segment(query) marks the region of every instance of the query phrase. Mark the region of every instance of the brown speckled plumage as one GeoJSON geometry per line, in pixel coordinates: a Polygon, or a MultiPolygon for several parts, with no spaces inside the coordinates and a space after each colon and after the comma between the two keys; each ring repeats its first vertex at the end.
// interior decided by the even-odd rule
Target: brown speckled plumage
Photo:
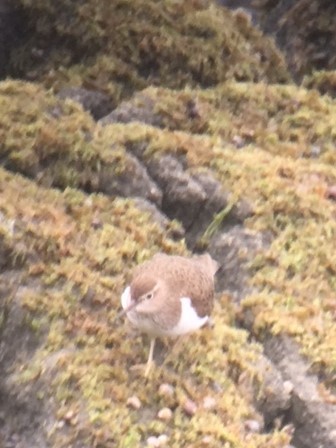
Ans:
{"type": "Polygon", "coordinates": [[[197,330],[206,323],[213,307],[214,293],[214,277],[218,267],[216,262],[208,254],[191,257],[171,256],[159,253],[150,260],[138,266],[134,271],[130,286],[126,288],[121,297],[122,306],[132,324],[150,335],[151,339],[150,349],[146,367],[145,376],[149,374],[153,359],[155,340],[156,336],[177,336],[197,330]]]}
{"type": "Polygon", "coordinates": [[[181,313],[180,297],[189,297],[193,306],[200,318],[209,315],[213,309],[214,286],[214,276],[217,269],[217,263],[207,254],[190,258],[178,256],[171,256],[159,253],[151,259],[142,264],[135,269],[131,283],[131,295],[133,300],[138,300],[141,296],[154,287],[156,283],[160,282],[160,291],[155,302],[147,303],[145,302],[137,307],[137,312],[146,314],[148,316],[152,315],[157,324],[167,328],[172,327],[177,324],[181,313]]]}

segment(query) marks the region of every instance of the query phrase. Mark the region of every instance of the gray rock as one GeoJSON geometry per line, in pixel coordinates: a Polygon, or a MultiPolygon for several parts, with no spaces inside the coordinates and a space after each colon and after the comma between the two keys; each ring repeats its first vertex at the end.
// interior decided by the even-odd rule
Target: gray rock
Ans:
{"type": "Polygon", "coordinates": [[[310,364],[299,354],[299,348],[296,343],[288,337],[284,336],[274,337],[267,338],[264,344],[265,352],[269,358],[273,361],[282,374],[283,378],[290,381],[293,385],[291,407],[289,413],[289,419],[295,424],[295,430],[293,438],[293,444],[299,448],[336,448],[336,405],[323,401],[318,390],[318,378],[310,372],[310,364]]]}
{"type": "Polygon", "coordinates": [[[185,229],[189,229],[194,222],[207,198],[205,191],[193,177],[189,173],[185,171],[182,164],[173,156],[166,154],[151,158],[147,163],[147,168],[150,175],[160,187],[163,193],[162,206],[162,210],[169,218],[179,220],[183,225],[185,229]]]}
{"type": "Polygon", "coordinates": [[[158,187],[149,176],[145,167],[141,164],[137,158],[130,154],[126,154],[126,169],[119,173],[115,173],[115,168],[110,166],[102,167],[99,177],[99,190],[107,194],[118,195],[125,197],[142,197],[149,200],[154,203],[160,205],[162,200],[162,193],[158,187]]]}
{"type": "Polygon", "coordinates": [[[169,236],[175,239],[180,239],[185,236],[185,232],[182,226],[177,224],[172,228],[171,224],[171,220],[154,205],[154,204],[143,198],[135,198],[134,201],[136,205],[139,209],[144,211],[150,214],[153,220],[160,225],[163,230],[167,231],[169,236]]]}
{"type": "Polygon", "coordinates": [[[113,109],[113,105],[112,101],[109,96],[101,92],[97,91],[90,90],[80,87],[72,87],[70,86],[62,88],[58,93],[58,96],[62,99],[69,98],[81,104],[85,110],[89,111],[93,117],[93,118],[97,120],[106,115],[113,109]]]}
{"type": "Polygon", "coordinates": [[[249,231],[241,225],[236,225],[226,231],[222,231],[214,235],[210,242],[209,251],[214,258],[218,261],[221,266],[217,275],[218,280],[217,285],[220,290],[226,290],[239,302],[248,294],[252,292],[251,286],[249,286],[248,281],[250,276],[248,264],[254,259],[258,252],[266,248],[270,242],[270,236],[268,235],[249,231]]]}
{"type": "Polygon", "coordinates": [[[163,127],[163,119],[155,111],[155,102],[147,95],[143,93],[138,93],[130,100],[125,100],[115,109],[109,114],[100,120],[101,125],[106,125],[116,123],[127,123],[136,121],[159,127],[163,127]]]}

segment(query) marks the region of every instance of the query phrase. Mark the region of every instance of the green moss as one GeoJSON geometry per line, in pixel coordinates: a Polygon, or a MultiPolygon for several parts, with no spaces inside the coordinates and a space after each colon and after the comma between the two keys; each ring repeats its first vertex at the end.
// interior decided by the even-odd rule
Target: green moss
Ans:
{"type": "Polygon", "coordinates": [[[38,179],[40,183],[64,188],[68,186],[94,190],[103,189],[103,174],[105,178],[122,174],[126,168],[124,147],[111,147],[111,133],[107,130],[96,131],[93,119],[74,102],[57,99],[53,94],[36,85],[17,81],[7,81],[0,84],[0,107],[4,112],[0,121],[0,136],[2,140],[1,151],[5,166],[10,169],[38,179]]]}
{"type": "Polygon", "coordinates": [[[190,0],[182,2],[170,1],[161,4],[154,0],[119,0],[115,2],[91,0],[82,5],[66,0],[37,2],[29,0],[21,0],[28,28],[25,39],[12,56],[11,75],[18,74],[43,81],[48,87],[52,85],[58,87],[65,84],[80,85],[109,93],[115,104],[135,90],[151,84],[158,84],[175,88],[191,85],[211,86],[226,79],[251,80],[268,79],[271,83],[288,81],[289,77],[282,57],[272,41],[255,29],[244,14],[235,14],[214,4],[190,0]],[[41,50],[43,56],[31,57],[41,50]],[[44,57],[44,51],[49,55],[44,57]]]}
{"type": "Polygon", "coordinates": [[[148,341],[132,331],[126,323],[112,321],[120,308],[119,297],[132,268],[158,250],[182,254],[187,252],[184,244],[170,241],[148,215],[136,208],[131,200],[113,199],[98,195],[86,195],[70,188],[63,192],[39,187],[32,182],[11,174],[1,169],[0,173],[1,209],[7,220],[15,219],[14,245],[23,243],[30,248],[31,259],[26,265],[25,289],[20,296],[23,305],[30,315],[33,329],[43,328],[47,338],[33,358],[17,366],[16,381],[33,382],[38,378],[49,384],[39,399],[47,400],[50,395],[55,400],[57,425],[48,433],[53,446],[64,446],[72,437],[83,438],[91,444],[126,447],[134,443],[143,443],[150,435],[168,434],[170,446],[192,445],[201,446],[202,437],[208,436],[234,447],[281,447],[289,438],[284,432],[270,435],[251,434],[247,443],[241,422],[256,415],[254,409],[232,378],[232,370],[248,373],[253,378],[256,374],[254,363],[261,347],[250,343],[246,331],[233,329],[234,311],[227,297],[222,297],[216,305],[214,316],[216,325],[213,330],[207,329],[184,341],[183,348],[173,348],[171,342],[166,349],[169,356],[164,365],[155,369],[151,381],[145,383],[142,376],[130,370],[131,365],[144,361],[148,350],[148,341]],[[170,382],[175,388],[175,396],[167,401],[159,394],[159,385],[170,382]],[[165,404],[173,408],[173,419],[166,424],[155,417],[165,404]],[[185,399],[193,399],[200,409],[194,417],[187,416],[183,410],[185,399]],[[216,411],[202,410],[202,400],[208,395],[216,397],[216,411]],[[129,409],[126,399],[136,394],[143,404],[139,411],[129,409]],[[62,430],[62,424],[67,426],[67,436],[62,430]],[[92,221],[101,223],[92,229],[92,221]]]}
{"type": "Polygon", "coordinates": [[[305,77],[303,81],[303,84],[306,88],[318,90],[322,95],[327,94],[334,98],[336,97],[336,71],[329,70],[324,70],[320,71],[317,71],[310,75],[305,77]]]}
{"type": "MultiPolygon", "coordinates": [[[[16,368],[21,381],[32,381],[41,376],[51,387],[45,393],[56,398],[58,425],[50,433],[54,446],[71,446],[71,437],[83,437],[90,446],[128,446],[163,432],[169,434],[169,446],[202,446],[202,437],[209,436],[231,447],[281,447],[289,443],[289,437],[283,432],[246,435],[242,427],[243,420],[255,417],[255,410],[237,380],[244,371],[253,379],[257,374],[254,362],[261,350],[259,345],[249,342],[247,332],[235,328],[235,310],[226,296],[221,297],[214,310],[214,330],[205,329],[183,343],[183,356],[173,350],[165,364],[154,371],[150,383],[129,369],[132,365],[144,361],[149,343],[122,322],[113,322],[120,307],[119,298],[133,267],[160,250],[170,253],[188,253],[184,243],[171,241],[146,213],[140,212],[130,199],[115,199],[99,194],[86,195],[75,188],[85,188],[88,180],[99,189],[99,173],[110,168],[115,176],[127,169],[125,151],[145,148],[144,157],[150,158],[166,152],[185,156],[190,171],[210,168],[236,201],[241,197],[254,204],[255,215],[245,224],[253,231],[269,231],[274,241],[253,263],[253,284],[258,292],[246,299],[242,308],[249,308],[255,316],[254,332],[261,338],[266,331],[291,334],[315,366],[333,378],[336,370],[334,300],[336,263],[334,245],[336,235],[335,204],[328,196],[328,188],[336,183],[332,146],[334,141],[335,101],[304,89],[291,86],[228,83],[208,91],[149,89],[144,93],[155,99],[156,113],[163,115],[167,129],[159,129],[139,123],[116,124],[101,128],[73,102],[57,100],[52,94],[33,84],[8,81],[0,85],[0,105],[7,112],[0,117],[1,148],[4,165],[50,185],[62,186],[62,193],[0,169],[1,238],[12,253],[22,253],[25,287],[20,299],[32,318],[33,328],[47,328],[46,342],[33,359],[16,368]],[[155,417],[165,402],[157,390],[162,382],[175,386],[175,396],[168,401],[173,410],[173,420],[165,424],[155,417]],[[185,415],[183,404],[188,397],[200,406],[194,417],[185,415]],[[202,400],[209,395],[217,399],[216,411],[202,410],[202,400]],[[139,411],[127,408],[127,398],[137,394],[143,405],[139,411]],[[187,115],[191,99],[195,102],[198,119],[187,115]],[[319,157],[308,157],[312,144],[322,148],[319,157]],[[234,144],[234,136],[239,136],[246,142],[239,151],[234,144]],[[59,428],[67,424],[69,439],[59,428]]],[[[224,211],[214,218],[213,230],[224,215],[224,211]]]]}

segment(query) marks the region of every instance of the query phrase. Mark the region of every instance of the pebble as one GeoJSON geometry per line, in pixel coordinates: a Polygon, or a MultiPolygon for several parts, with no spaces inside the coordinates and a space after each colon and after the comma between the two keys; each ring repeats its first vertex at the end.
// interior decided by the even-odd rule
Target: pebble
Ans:
{"type": "Polygon", "coordinates": [[[161,434],[159,437],[151,436],[147,439],[147,446],[157,448],[164,446],[167,442],[168,440],[168,436],[165,434],[161,434]]]}
{"type": "Polygon", "coordinates": [[[160,396],[165,397],[170,397],[174,395],[174,387],[167,383],[162,383],[159,388],[159,392],[158,392],[160,396]]]}
{"type": "Polygon", "coordinates": [[[251,419],[245,421],[244,424],[246,430],[252,433],[260,433],[261,431],[261,423],[256,420],[251,419]]]}
{"type": "Polygon", "coordinates": [[[213,441],[214,443],[213,437],[209,435],[202,437],[202,444],[205,445],[209,445],[213,446],[213,441]]]}
{"type": "Polygon", "coordinates": [[[127,405],[132,408],[137,410],[141,408],[141,403],[140,399],[136,396],[135,395],[130,397],[127,400],[127,405]]]}
{"type": "Polygon", "coordinates": [[[186,399],[183,404],[182,407],[184,411],[187,415],[191,416],[195,415],[195,414],[197,410],[197,406],[195,402],[190,399],[186,399]]]}
{"type": "Polygon", "coordinates": [[[332,200],[336,201],[336,185],[332,185],[327,188],[326,194],[327,198],[332,200]]]}
{"type": "Polygon", "coordinates": [[[294,388],[294,386],[292,382],[288,380],[286,381],[284,381],[283,386],[286,393],[291,394],[294,388]]]}
{"type": "Polygon", "coordinates": [[[216,406],[216,401],[213,397],[209,396],[206,396],[203,400],[203,407],[205,410],[209,410],[209,411],[213,410],[216,406]]]}
{"type": "Polygon", "coordinates": [[[167,407],[163,408],[158,412],[158,417],[160,420],[167,421],[171,420],[173,413],[171,409],[167,407]]]}

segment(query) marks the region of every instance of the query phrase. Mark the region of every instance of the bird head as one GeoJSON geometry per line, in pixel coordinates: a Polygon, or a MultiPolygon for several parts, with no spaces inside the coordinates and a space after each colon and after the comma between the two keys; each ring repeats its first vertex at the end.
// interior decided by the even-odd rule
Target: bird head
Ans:
{"type": "Polygon", "coordinates": [[[128,303],[120,313],[115,317],[117,319],[130,312],[133,310],[137,312],[150,314],[156,311],[160,306],[161,299],[165,289],[163,282],[149,274],[138,276],[132,281],[130,286],[128,303]]]}

